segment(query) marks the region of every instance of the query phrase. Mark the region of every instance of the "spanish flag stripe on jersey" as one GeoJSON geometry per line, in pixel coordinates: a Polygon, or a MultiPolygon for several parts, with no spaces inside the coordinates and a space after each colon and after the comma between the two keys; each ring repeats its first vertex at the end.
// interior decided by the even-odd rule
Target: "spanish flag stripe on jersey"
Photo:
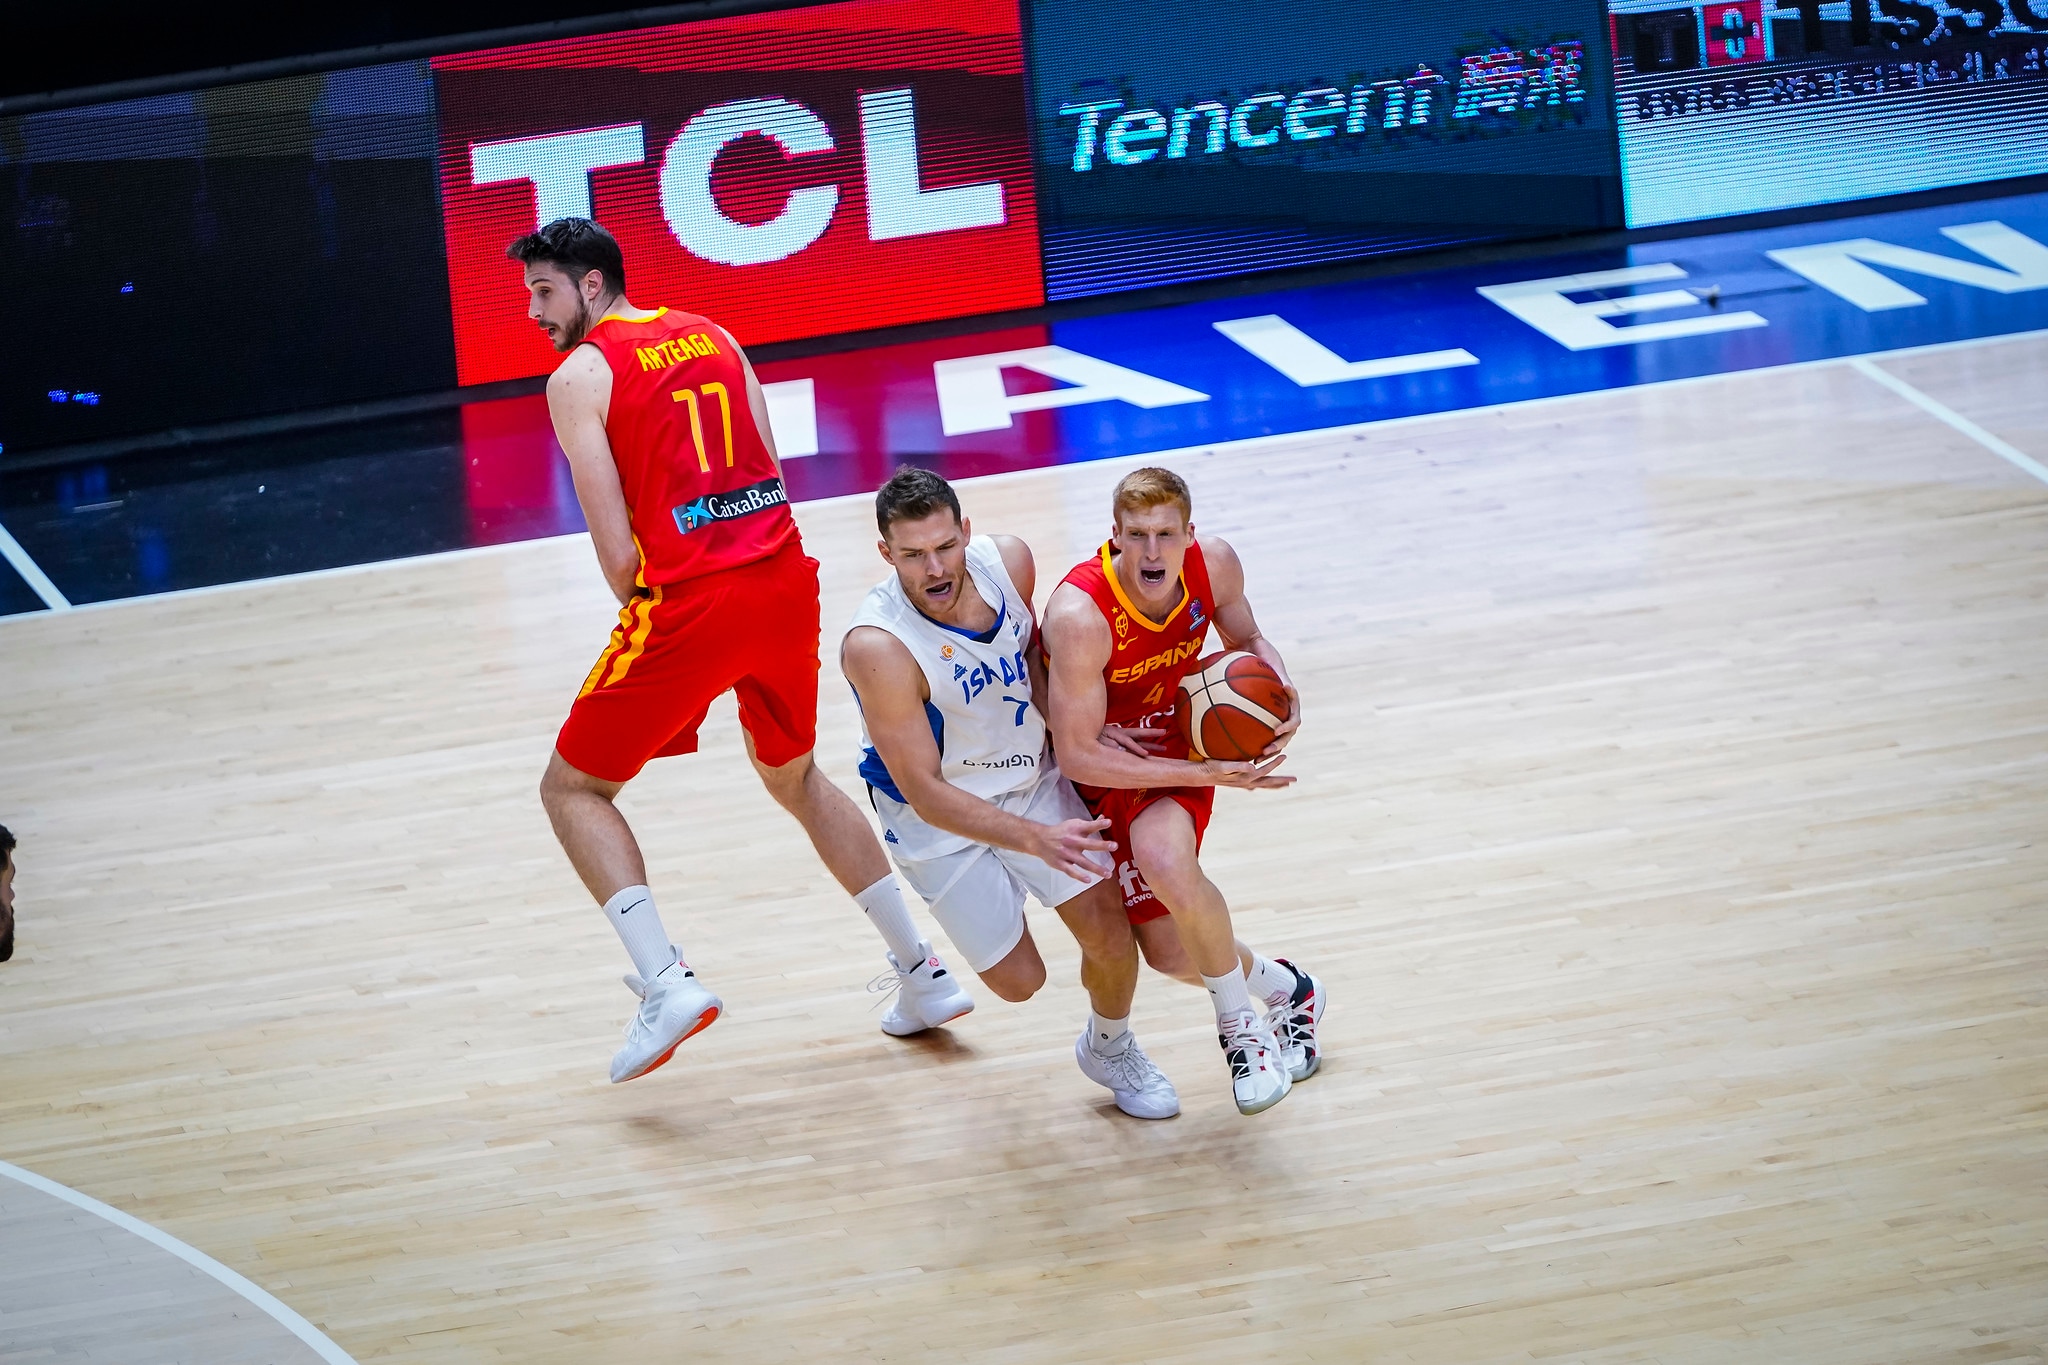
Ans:
{"type": "Polygon", "coordinates": [[[663,598],[663,590],[659,585],[649,588],[649,596],[637,600],[642,607],[637,625],[632,633],[626,649],[617,659],[602,685],[609,686],[620,681],[643,652],[652,626],[652,617],[663,598]]]}

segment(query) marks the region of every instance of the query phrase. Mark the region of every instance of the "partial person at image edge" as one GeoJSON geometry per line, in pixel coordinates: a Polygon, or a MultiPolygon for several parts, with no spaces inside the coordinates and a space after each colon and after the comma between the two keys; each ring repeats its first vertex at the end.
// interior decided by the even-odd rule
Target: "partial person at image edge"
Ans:
{"type": "Polygon", "coordinates": [[[14,949],[14,901],[13,882],[15,869],[11,855],[16,846],[16,839],[6,827],[0,825],[0,963],[11,959],[14,949]]]}

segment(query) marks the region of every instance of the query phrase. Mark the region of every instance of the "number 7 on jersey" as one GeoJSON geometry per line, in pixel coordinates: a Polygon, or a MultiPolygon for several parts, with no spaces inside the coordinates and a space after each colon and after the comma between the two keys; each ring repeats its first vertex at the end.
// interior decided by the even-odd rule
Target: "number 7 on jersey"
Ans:
{"type": "MultiPolygon", "coordinates": [[[[707,453],[697,389],[685,388],[672,392],[672,401],[688,403],[690,428],[701,472],[709,473],[711,467],[707,453]]],[[[725,454],[725,466],[730,469],[734,464],[730,400],[724,383],[713,381],[700,386],[704,395],[716,397],[720,406],[725,454]]]]}

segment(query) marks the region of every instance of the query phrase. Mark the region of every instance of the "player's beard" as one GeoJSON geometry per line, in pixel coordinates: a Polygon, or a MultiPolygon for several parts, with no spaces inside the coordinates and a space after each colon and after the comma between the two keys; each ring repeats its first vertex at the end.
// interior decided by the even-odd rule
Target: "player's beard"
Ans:
{"type": "Polygon", "coordinates": [[[566,354],[582,343],[598,319],[593,314],[590,302],[579,296],[577,313],[573,321],[562,325],[561,329],[564,340],[557,348],[559,352],[566,354]]]}

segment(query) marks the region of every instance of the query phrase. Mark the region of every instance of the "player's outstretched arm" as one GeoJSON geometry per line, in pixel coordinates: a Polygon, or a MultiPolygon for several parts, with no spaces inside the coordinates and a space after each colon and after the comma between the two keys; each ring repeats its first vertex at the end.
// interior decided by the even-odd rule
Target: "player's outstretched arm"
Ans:
{"type": "Polygon", "coordinates": [[[1301,700],[1277,647],[1261,633],[1245,593],[1243,567],[1233,548],[1220,538],[1202,537],[1200,542],[1208,568],[1213,596],[1213,622],[1227,649],[1249,651],[1271,666],[1285,687],[1291,712],[1261,757],[1278,755],[1301,725],[1301,700]]]}
{"type": "Polygon", "coordinates": [[[570,464],[574,486],[603,573],[616,598],[624,605],[639,592],[640,555],[632,534],[630,516],[604,426],[611,392],[611,371],[601,355],[592,345],[575,348],[548,381],[547,397],[555,434],[570,464]]]}
{"type": "Polygon", "coordinates": [[[1107,622],[1087,595],[1063,583],[1050,598],[1042,628],[1048,659],[1048,714],[1060,767],[1073,781],[1089,786],[1137,789],[1180,786],[1280,787],[1294,780],[1271,773],[1281,760],[1277,758],[1261,764],[1169,759],[1141,755],[1102,740],[1108,700],[1102,671],[1111,657],[1112,643],[1107,622]]]}
{"type": "Polygon", "coordinates": [[[875,627],[856,627],[842,644],[841,667],[857,694],[871,741],[907,803],[927,824],[970,839],[1027,853],[1078,879],[1092,882],[1111,872],[1113,847],[1101,833],[1110,822],[1071,820],[1049,826],[1015,816],[943,780],[941,757],[923,708],[929,697],[923,672],[899,639],[875,627]]]}

